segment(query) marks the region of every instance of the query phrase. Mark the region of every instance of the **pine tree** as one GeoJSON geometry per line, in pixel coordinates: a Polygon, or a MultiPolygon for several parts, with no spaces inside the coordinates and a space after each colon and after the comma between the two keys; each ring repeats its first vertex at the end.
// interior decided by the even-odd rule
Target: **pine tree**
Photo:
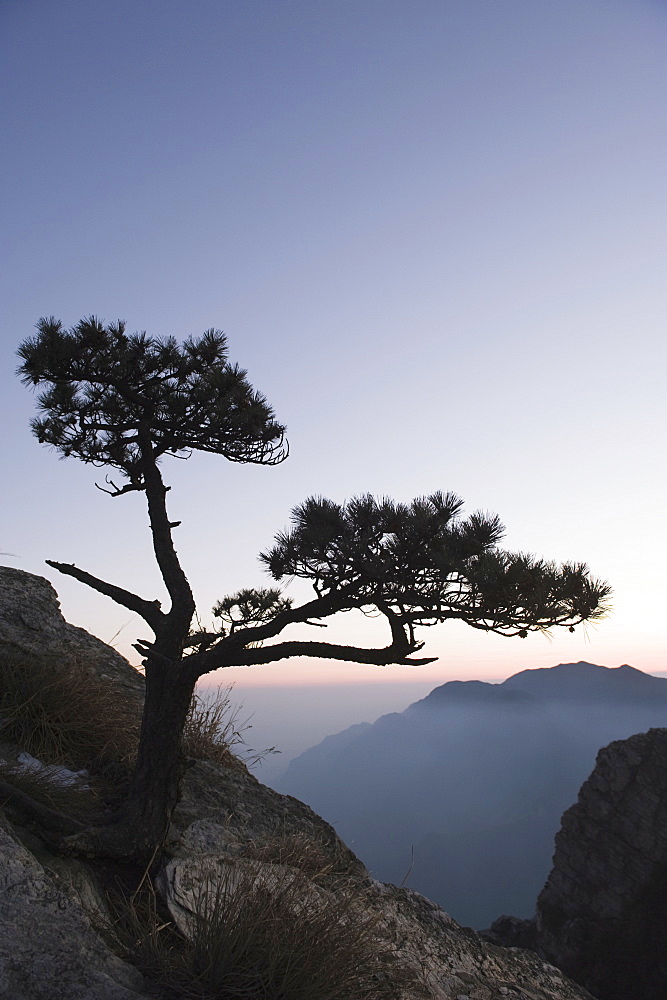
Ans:
{"type": "Polygon", "coordinates": [[[212,631],[192,631],[195,599],[173,544],[173,532],[180,522],[168,519],[162,459],[204,450],[236,462],[275,465],[287,458],[285,430],[264,398],[252,388],[245,371],[229,362],[225,335],[213,330],[183,343],[126,332],[123,322],[105,325],[92,316],[68,331],[54,318],[40,320],[37,336],[21,344],[19,374],[27,385],[44,388],[37,401],[42,415],[31,424],[39,441],[87,463],[113,470],[101,488],[115,497],[137,490],[146,496],[154,553],[171,602],[169,609],[71,565],[47,560],[48,564],[142,616],[155,638],[135,643],[145,666],[146,692],[137,762],[129,792],[117,812],[84,829],[35,805],[34,815],[57,828],[60,848],[111,857],[147,857],[161,843],[178,796],[183,763],[179,742],[195,685],[200,677],[220,667],[261,664],[301,655],[374,664],[425,664],[435,658],[417,656],[424,644],[417,631],[453,618],[485,631],[513,637],[599,619],[605,612],[609,586],[592,578],[585,564],[560,565],[497,548],[504,529],[497,517],[478,513],[462,517],[462,501],[452,493],[438,493],[404,504],[365,495],[340,505],[324,498],[310,498],[293,511],[292,529],[277,535],[274,547],[259,557],[275,581],[298,576],[313,584],[314,598],[296,607],[278,588],[244,589],[219,601],[213,610],[218,626],[212,631]],[[389,643],[381,648],[368,648],[311,640],[278,640],[289,624],[323,625],[332,615],[354,609],[378,613],[387,621],[389,643]]]}

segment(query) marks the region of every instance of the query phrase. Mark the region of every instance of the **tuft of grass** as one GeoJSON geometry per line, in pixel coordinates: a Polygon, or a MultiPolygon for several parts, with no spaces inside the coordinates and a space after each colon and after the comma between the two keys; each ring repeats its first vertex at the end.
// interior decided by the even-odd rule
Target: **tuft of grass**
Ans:
{"type": "MultiPolygon", "coordinates": [[[[430,996],[419,973],[400,964],[379,932],[380,915],[367,906],[359,885],[339,884],[336,891],[322,890],[315,881],[296,868],[246,858],[204,875],[196,892],[187,937],[178,932],[149,882],[126,901],[117,928],[126,944],[126,956],[141,968],[161,993],[173,1000],[399,1000],[430,996]]],[[[287,845],[278,853],[292,855],[292,849],[287,845]]]]}
{"type": "Polygon", "coordinates": [[[136,702],[84,668],[85,664],[75,657],[68,659],[14,654],[3,650],[0,654],[0,740],[14,744],[46,764],[67,766],[76,769],[90,767],[95,761],[102,766],[107,763],[130,765],[136,751],[140,720],[136,702]]]}
{"type": "Polygon", "coordinates": [[[236,770],[250,769],[270,754],[278,752],[273,748],[257,751],[250,749],[246,743],[245,734],[251,727],[248,720],[240,720],[241,707],[232,705],[231,697],[233,684],[213,690],[209,689],[206,696],[194,694],[183,733],[182,746],[184,753],[189,757],[208,760],[236,770]]]}
{"type": "Polygon", "coordinates": [[[354,885],[361,887],[368,877],[365,868],[342,844],[328,843],[314,836],[298,832],[274,838],[261,844],[249,842],[245,845],[240,856],[264,864],[274,864],[296,869],[309,878],[312,883],[323,888],[331,889],[350,888],[354,885]]]}
{"type": "Polygon", "coordinates": [[[215,881],[202,887],[196,906],[191,945],[186,954],[181,973],[195,997],[198,990],[212,998],[233,996],[263,1000],[279,1000],[285,996],[293,1000],[347,1000],[380,995],[381,971],[373,917],[357,912],[349,895],[314,893],[307,878],[294,870],[274,866],[270,881],[260,861],[242,865],[226,866],[215,881]]]}

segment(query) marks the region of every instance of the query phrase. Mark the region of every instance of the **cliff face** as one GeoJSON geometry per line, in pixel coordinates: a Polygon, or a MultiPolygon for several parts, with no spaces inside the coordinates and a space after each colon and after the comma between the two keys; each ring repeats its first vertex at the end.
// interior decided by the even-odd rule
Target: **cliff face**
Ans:
{"type": "MultiPolygon", "coordinates": [[[[330,826],[302,802],[267,788],[244,770],[205,760],[190,762],[155,883],[167,917],[162,927],[175,926],[187,937],[201,893],[218,876],[241,879],[251,864],[254,891],[258,883],[267,905],[288,886],[298,884],[301,895],[289,897],[303,927],[303,913],[319,906],[328,889],[309,875],[304,860],[312,850],[326,869],[345,872],[344,890],[352,895],[349,913],[360,911],[370,917],[379,948],[391,958],[386,972],[392,1000],[416,1000],[417,996],[437,1000],[590,1000],[589,994],[533,953],[496,947],[457,923],[433,903],[414,892],[375,882],[330,826]],[[406,990],[392,979],[392,967],[410,971],[420,990],[406,990]],[[279,844],[290,843],[288,856],[281,858],[279,844]],[[296,872],[297,850],[302,856],[296,872]]],[[[112,885],[122,873],[108,863],[101,865],[51,855],[34,833],[27,830],[18,808],[0,804],[0,1000],[147,1000],[148,995],[173,998],[177,994],[146,981],[122,949],[116,948],[103,884],[112,885]]],[[[0,571],[0,653],[23,654],[26,669],[30,669],[29,653],[41,656],[48,651],[57,671],[58,649],[81,658],[83,670],[105,676],[121,690],[140,692],[141,680],[128,664],[108,647],[65,623],[59,613],[55,592],[46,581],[15,570],[0,571]]],[[[289,953],[297,943],[285,932],[280,947],[289,953]]],[[[327,936],[337,935],[341,928],[333,923],[327,936]]],[[[134,886],[146,874],[137,871],[134,886]]]]}
{"type": "Polygon", "coordinates": [[[667,994],[667,743],[667,729],[655,729],[612,743],[599,752],[595,769],[581,789],[577,803],[564,814],[557,838],[552,871],[537,903],[536,932],[539,952],[603,1000],[663,1000],[667,994]]]}

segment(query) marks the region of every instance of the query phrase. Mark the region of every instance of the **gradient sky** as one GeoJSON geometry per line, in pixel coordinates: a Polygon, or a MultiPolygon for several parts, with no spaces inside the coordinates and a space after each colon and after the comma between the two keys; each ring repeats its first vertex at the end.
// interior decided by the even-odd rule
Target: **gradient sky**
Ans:
{"type": "MultiPolygon", "coordinates": [[[[301,660],[224,673],[240,687],[375,682],[433,685],[454,678],[500,679],[517,670],[582,659],[655,671],[665,669],[665,414],[667,6],[654,0],[60,0],[9,0],[1,5],[4,265],[2,270],[1,397],[3,427],[2,562],[47,576],[57,587],[66,616],[138,660],[130,644],[147,630],[136,617],[44,566],[45,557],[73,563],[151,599],[163,593],[152,559],[141,496],[110,499],[93,488],[104,474],[41,448],[27,430],[35,402],[14,376],[16,348],[41,315],[55,314],[68,326],[89,313],[158,335],[197,335],[212,326],[226,330],[232,353],[288,426],[292,457],[280,468],[244,468],[207,455],[164,464],[180,555],[192,582],[204,623],[216,597],[265,580],[255,557],[287,523],[291,507],[313,492],[341,501],[364,491],[404,500],[439,489],[454,490],[474,509],[496,511],[507,525],[506,546],[553,558],[582,560],[614,586],[614,613],[594,630],[507,640],[454,624],[424,630],[428,652],[441,658],[427,669],[379,668],[301,660]]],[[[386,642],[377,622],[349,614],[328,629],[331,641],[386,642]]]]}

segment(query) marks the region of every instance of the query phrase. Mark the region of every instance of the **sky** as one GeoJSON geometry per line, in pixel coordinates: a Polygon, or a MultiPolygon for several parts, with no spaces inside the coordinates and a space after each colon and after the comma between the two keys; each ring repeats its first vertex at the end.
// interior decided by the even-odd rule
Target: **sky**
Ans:
{"type": "MultiPolygon", "coordinates": [[[[30,436],[35,399],[16,377],[16,349],[42,315],[56,315],[68,327],[91,313],[152,335],[185,338],[214,326],[227,332],[231,352],[288,427],[291,455],[279,468],[242,467],[205,454],[163,464],[179,550],[205,625],[214,600],[241,587],[267,584],[256,555],[287,525],[291,508],[313,493],[341,501],[365,492],[405,500],[443,488],[463,496],[467,509],[496,512],[506,525],[505,548],[584,562],[614,587],[613,614],[594,628],[509,640],[451,623],[423,631],[428,653],[440,659],[426,668],[375,667],[301,659],[223,673],[242,692],[321,687],[330,708],[372,719],[376,709],[455,678],[503,679],[517,670],[580,660],[657,672],[667,668],[665,653],[665,362],[667,5],[657,0],[63,0],[6,0],[0,5],[3,263],[0,294],[0,413],[3,423],[1,562],[46,576],[57,588],[65,615],[138,661],[131,643],[148,632],[135,616],[43,565],[46,557],[72,563],[151,599],[162,596],[140,495],[112,499],[94,488],[105,472],[57,457],[30,436]]],[[[329,640],[369,645],[387,641],[379,622],[349,613],[329,626],[329,640]]],[[[310,594],[295,583],[286,591],[299,601],[310,594]]]]}

